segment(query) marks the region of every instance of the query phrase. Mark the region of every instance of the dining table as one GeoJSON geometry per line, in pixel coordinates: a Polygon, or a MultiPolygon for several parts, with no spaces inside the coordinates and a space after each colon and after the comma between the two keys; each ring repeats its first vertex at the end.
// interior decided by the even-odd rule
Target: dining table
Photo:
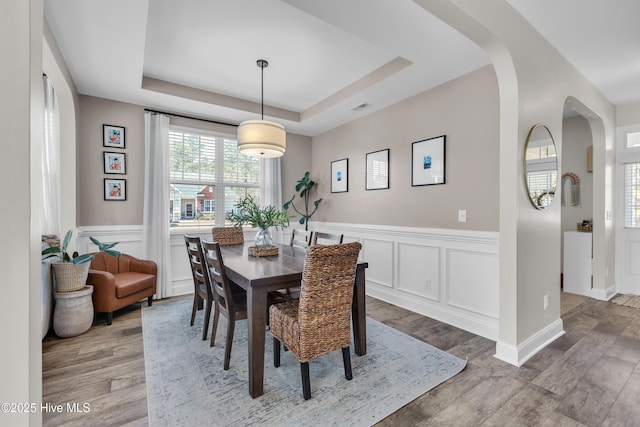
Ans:
{"type": "MultiPolygon", "coordinates": [[[[245,242],[245,244],[222,246],[221,250],[227,277],[245,290],[247,294],[248,328],[248,376],[249,393],[252,398],[260,397],[263,393],[265,352],[265,332],[267,324],[267,295],[269,291],[281,290],[301,285],[307,249],[281,244],[275,244],[278,248],[278,254],[273,256],[250,256],[248,252],[254,242],[245,242]]],[[[352,322],[355,353],[360,356],[366,354],[365,270],[368,266],[368,262],[358,261],[356,269],[352,306],[352,322]]]]}

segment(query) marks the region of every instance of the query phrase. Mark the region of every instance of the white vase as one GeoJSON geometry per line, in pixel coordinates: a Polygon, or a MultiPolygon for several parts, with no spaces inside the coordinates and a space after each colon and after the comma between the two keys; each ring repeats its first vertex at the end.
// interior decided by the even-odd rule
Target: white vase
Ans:
{"type": "Polygon", "coordinates": [[[55,292],[55,306],[53,318],[53,326],[55,334],[62,338],[77,336],[86,332],[92,326],[94,314],[93,304],[92,300],[93,286],[85,286],[83,289],[71,292],[55,292]]]}

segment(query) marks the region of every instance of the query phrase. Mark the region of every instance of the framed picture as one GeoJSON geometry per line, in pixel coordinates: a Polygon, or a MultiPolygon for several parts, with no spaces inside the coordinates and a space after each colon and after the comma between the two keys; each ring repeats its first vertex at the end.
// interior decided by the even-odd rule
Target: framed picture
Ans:
{"type": "Polygon", "coordinates": [[[104,178],[104,200],[113,200],[122,201],[126,200],[126,179],[114,179],[104,178]]]}
{"type": "Polygon", "coordinates": [[[125,153],[107,152],[103,152],[104,158],[104,174],[126,174],[126,170],[125,153]]]}
{"type": "Polygon", "coordinates": [[[338,160],[331,162],[331,193],[348,192],[348,159],[344,159],[338,160]]]}
{"type": "Polygon", "coordinates": [[[412,143],[412,186],[419,186],[441,184],[445,184],[445,143],[446,135],[423,140],[412,143]]]}
{"type": "Polygon", "coordinates": [[[107,147],[120,148],[125,148],[125,128],[123,127],[103,124],[103,146],[107,147]]]}
{"type": "Polygon", "coordinates": [[[385,149],[366,154],[366,190],[389,189],[389,157],[390,149],[385,149]]]}

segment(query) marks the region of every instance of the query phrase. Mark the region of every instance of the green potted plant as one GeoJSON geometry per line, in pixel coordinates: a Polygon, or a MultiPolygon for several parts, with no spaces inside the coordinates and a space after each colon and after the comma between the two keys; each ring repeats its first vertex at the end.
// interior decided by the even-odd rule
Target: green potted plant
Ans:
{"type": "Polygon", "coordinates": [[[236,208],[227,215],[227,219],[235,226],[241,226],[247,224],[259,229],[255,241],[256,248],[267,249],[273,247],[272,239],[269,230],[270,227],[282,227],[289,224],[289,219],[285,212],[276,210],[274,206],[270,205],[262,208],[257,204],[253,196],[249,195],[234,206],[236,208]]]}
{"type": "Polygon", "coordinates": [[[290,206],[301,216],[299,223],[305,225],[305,231],[308,230],[308,221],[318,208],[318,206],[322,200],[321,198],[313,202],[314,208],[310,213],[310,194],[312,189],[315,185],[314,181],[310,179],[310,173],[307,171],[303,177],[298,181],[295,188],[296,192],[300,192],[299,195],[304,201],[304,212],[297,209],[293,202],[296,195],[295,193],[292,198],[283,205],[283,208],[286,212],[290,206]]]}
{"type": "MultiPolygon", "coordinates": [[[[58,257],[58,261],[52,264],[56,281],[57,292],[70,292],[80,290],[85,286],[91,259],[95,258],[93,254],[87,254],[79,255],[76,250],[71,256],[67,251],[72,235],[72,230],[68,230],[62,242],[62,246],[54,246],[47,248],[42,251],[42,255],[43,259],[54,257],[58,257]]],[[[111,249],[120,242],[105,244],[90,236],[91,241],[98,246],[98,252],[103,252],[116,257],[120,257],[121,252],[111,249]]]]}

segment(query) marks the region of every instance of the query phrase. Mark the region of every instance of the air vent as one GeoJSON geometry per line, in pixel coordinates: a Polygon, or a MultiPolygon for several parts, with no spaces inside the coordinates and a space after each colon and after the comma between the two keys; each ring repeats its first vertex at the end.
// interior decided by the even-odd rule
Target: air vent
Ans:
{"type": "Polygon", "coordinates": [[[366,103],[362,103],[360,104],[355,106],[350,109],[350,111],[352,111],[356,112],[364,109],[370,106],[370,104],[366,103]]]}

